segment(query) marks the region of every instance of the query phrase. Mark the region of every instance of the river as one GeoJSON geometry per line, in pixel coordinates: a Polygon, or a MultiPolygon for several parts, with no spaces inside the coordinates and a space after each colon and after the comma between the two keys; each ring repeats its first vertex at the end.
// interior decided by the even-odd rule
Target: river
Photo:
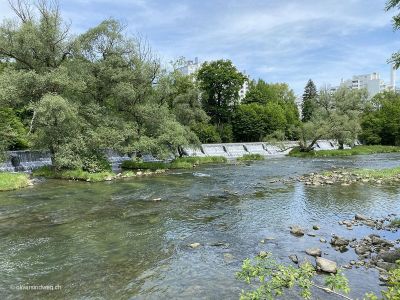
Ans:
{"type": "MultiPolygon", "coordinates": [[[[326,258],[345,264],[357,257],[352,249],[345,253],[338,253],[327,244],[318,242],[321,236],[329,240],[332,233],[351,238],[358,238],[375,231],[367,227],[358,226],[350,231],[337,224],[339,220],[352,219],[356,212],[373,217],[381,217],[391,213],[400,213],[400,185],[380,186],[363,185],[341,186],[308,186],[296,181],[284,183],[271,181],[343,166],[353,168],[361,167],[380,168],[400,166],[400,153],[341,158],[307,159],[283,157],[242,165],[232,164],[200,167],[193,170],[173,171],[152,177],[136,178],[104,183],[90,183],[49,180],[29,188],[0,194],[0,299],[237,299],[245,285],[234,278],[244,258],[255,256],[260,250],[271,251],[280,262],[289,263],[288,255],[296,254],[301,258],[306,257],[304,250],[312,246],[320,246],[326,258]],[[313,224],[321,226],[317,237],[304,236],[300,238],[289,235],[289,225],[298,224],[310,231],[313,224]],[[58,285],[57,290],[20,291],[26,285],[58,285]],[[274,236],[275,240],[262,244],[261,239],[274,236]],[[192,243],[201,243],[200,247],[193,249],[187,246],[192,243]]],[[[368,291],[380,292],[378,273],[375,269],[354,268],[344,272],[350,280],[351,296],[360,298],[368,291]]],[[[378,232],[384,237],[391,239],[400,238],[399,233],[378,232]]],[[[313,299],[330,299],[328,295],[317,291],[313,299]]],[[[292,293],[287,298],[296,298],[292,293]]]]}

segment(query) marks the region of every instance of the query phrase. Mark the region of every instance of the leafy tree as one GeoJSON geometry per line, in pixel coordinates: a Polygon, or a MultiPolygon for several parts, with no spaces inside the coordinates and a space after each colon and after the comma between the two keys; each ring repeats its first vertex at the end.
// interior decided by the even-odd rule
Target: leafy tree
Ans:
{"type": "Polygon", "coordinates": [[[204,63],[198,72],[197,77],[202,94],[202,98],[203,108],[211,118],[211,123],[219,125],[230,122],[234,108],[238,104],[239,98],[239,92],[243,85],[246,78],[243,74],[239,72],[230,60],[217,60],[219,61],[208,62],[204,63]]]}
{"type": "Polygon", "coordinates": [[[254,103],[265,104],[269,102],[287,103],[294,102],[296,98],[293,91],[289,87],[286,83],[275,83],[267,84],[264,80],[260,79],[256,82],[252,80],[249,85],[249,90],[244,99],[242,103],[254,103]]]}
{"type": "Polygon", "coordinates": [[[27,133],[25,128],[19,118],[11,108],[0,108],[0,139],[2,146],[3,150],[15,150],[24,149],[28,148],[29,144],[27,137],[27,133]]]}
{"type": "Polygon", "coordinates": [[[321,90],[316,101],[316,108],[310,120],[299,127],[298,132],[300,139],[300,147],[301,151],[311,151],[317,140],[324,138],[337,139],[341,149],[345,143],[353,144],[361,132],[361,117],[367,102],[367,90],[352,90],[343,86],[333,94],[327,90],[321,90]]]}
{"type": "Polygon", "coordinates": [[[391,91],[377,94],[372,100],[372,104],[365,113],[362,118],[362,130],[361,139],[367,144],[400,145],[400,94],[391,91]]]}
{"type": "Polygon", "coordinates": [[[235,140],[239,142],[250,142],[261,141],[268,135],[277,130],[285,130],[286,124],[286,119],[284,109],[277,103],[271,102],[265,105],[262,105],[255,103],[240,105],[237,109],[232,123],[235,140]]]}
{"type": "MultiPolygon", "coordinates": [[[[398,9],[400,6],[400,0],[388,0],[386,3],[386,8],[385,6],[386,11],[396,8],[398,9]]],[[[400,67],[400,52],[397,52],[393,54],[391,60],[394,64],[396,69],[400,67]]],[[[394,30],[399,30],[400,26],[400,13],[397,13],[393,18],[393,26],[394,30]]]]}
{"type": "Polygon", "coordinates": [[[317,96],[318,96],[316,87],[314,83],[310,78],[306,86],[303,94],[302,103],[302,122],[306,122],[310,120],[312,115],[313,115],[313,111],[315,107],[315,103],[317,96]]]}
{"type": "Polygon", "coordinates": [[[207,123],[197,123],[193,125],[192,124],[191,130],[196,134],[199,139],[201,143],[221,143],[221,138],[215,126],[211,124],[207,123]]]}

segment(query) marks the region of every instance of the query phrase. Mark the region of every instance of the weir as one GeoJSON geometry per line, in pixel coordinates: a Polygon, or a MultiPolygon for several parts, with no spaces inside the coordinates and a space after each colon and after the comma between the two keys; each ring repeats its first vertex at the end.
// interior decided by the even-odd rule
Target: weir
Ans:
{"type": "MultiPolygon", "coordinates": [[[[264,156],[274,156],[287,154],[299,144],[295,141],[285,141],[285,142],[273,144],[259,142],[251,143],[204,144],[199,148],[184,148],[184,153],[188,156],[222,156],[231,159],[237,158],[247,154],[260,154],[264,156]]],[[[29,172],[36,168],[52,164],[49,151],[33,151],[13,151],[7,152],[8,158],[4,163],[0,163],[0,171],[19,172],[29,172]]],[[[111,165],[113,170],[119,170],[121,162],[132,159],[129,155],[121,154],[116,151],[108,149],[103,151],[111,165]]],[[[338,149],[339,145],[335,140],[318,140],[313,150],[329,150],[338,149]]],[[[145,161],[161,161],[152,155],[143,155],[142,158],[145,161]]],[[[356,145],[361,144],[357,140],[356,145]]],[[[349,146],[344,147],[349,149],[349,146]]],[[[174,158],[171,156],[171,160],[174,158]]]]}

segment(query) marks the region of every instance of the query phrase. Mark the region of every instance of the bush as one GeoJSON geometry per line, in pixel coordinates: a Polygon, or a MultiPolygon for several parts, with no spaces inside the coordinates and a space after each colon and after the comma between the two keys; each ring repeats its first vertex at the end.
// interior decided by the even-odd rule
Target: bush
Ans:
{"type": "Polygon", "coordinates": [[[99,182],[108,180],[114,178],[115,174],[111,172],[104,172],[92,173],[85,171],[81,169],[71,170],[57,170],[49,166],[45,166],[37,169],[32,172],[32,175],[38,177],[42,177],[56,179],[60,179],[73,180],[82,181],[99,182]]]}
{"type": "Polygon", "coordinates": [[[196,134],[199,139],[201,143],[221,143],[221,138],[215,126],[207,123],[197,123],[191,127],[192,131],[196,134]]]}
{"type": "Polygon", "coordinates": [[[266,158],[263,155],[259,154],[246,154],[241,157],[237,158],[238,161],[258,161],[263,160],[266,158]]]}

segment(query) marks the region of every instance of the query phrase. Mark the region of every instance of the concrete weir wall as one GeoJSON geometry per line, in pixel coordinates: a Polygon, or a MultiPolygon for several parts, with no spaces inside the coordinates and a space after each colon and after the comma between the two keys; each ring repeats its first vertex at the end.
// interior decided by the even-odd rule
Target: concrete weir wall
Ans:
{"type": "MultiPolygon", "coordinates": [[[[184,151],[188,156],[223,156],[229,159],[234,159],[247,154],[259,154],[265,156],[270,156],[285,155],[289,153],[291,149],[297,146],[299,142],[293,141],[288,141],[274,144],[261,142],[245,143],[204,144],[198,148],[185,148],[184,151]]],[[[5,163],[0,163],[0,171],[32,171],[33,169],[51,164],[50,154],[46,151],[33,151],[12,151],[8,152],[8,159],[5,163]]],[[[120,154],[111,150],[103,150],[111,164],[113,169],[118,169],[122,161],[131,159],[129,156],[120,154]]],[[[339,149],[336,141],[330,140],[319,140],[314,147],[314,151],[339,149]]],[[[143,155],[143,161],[160,161],[151,155],[143,155]]],[[[357,145],[361,144],[357,141],[357,145]]]]}

